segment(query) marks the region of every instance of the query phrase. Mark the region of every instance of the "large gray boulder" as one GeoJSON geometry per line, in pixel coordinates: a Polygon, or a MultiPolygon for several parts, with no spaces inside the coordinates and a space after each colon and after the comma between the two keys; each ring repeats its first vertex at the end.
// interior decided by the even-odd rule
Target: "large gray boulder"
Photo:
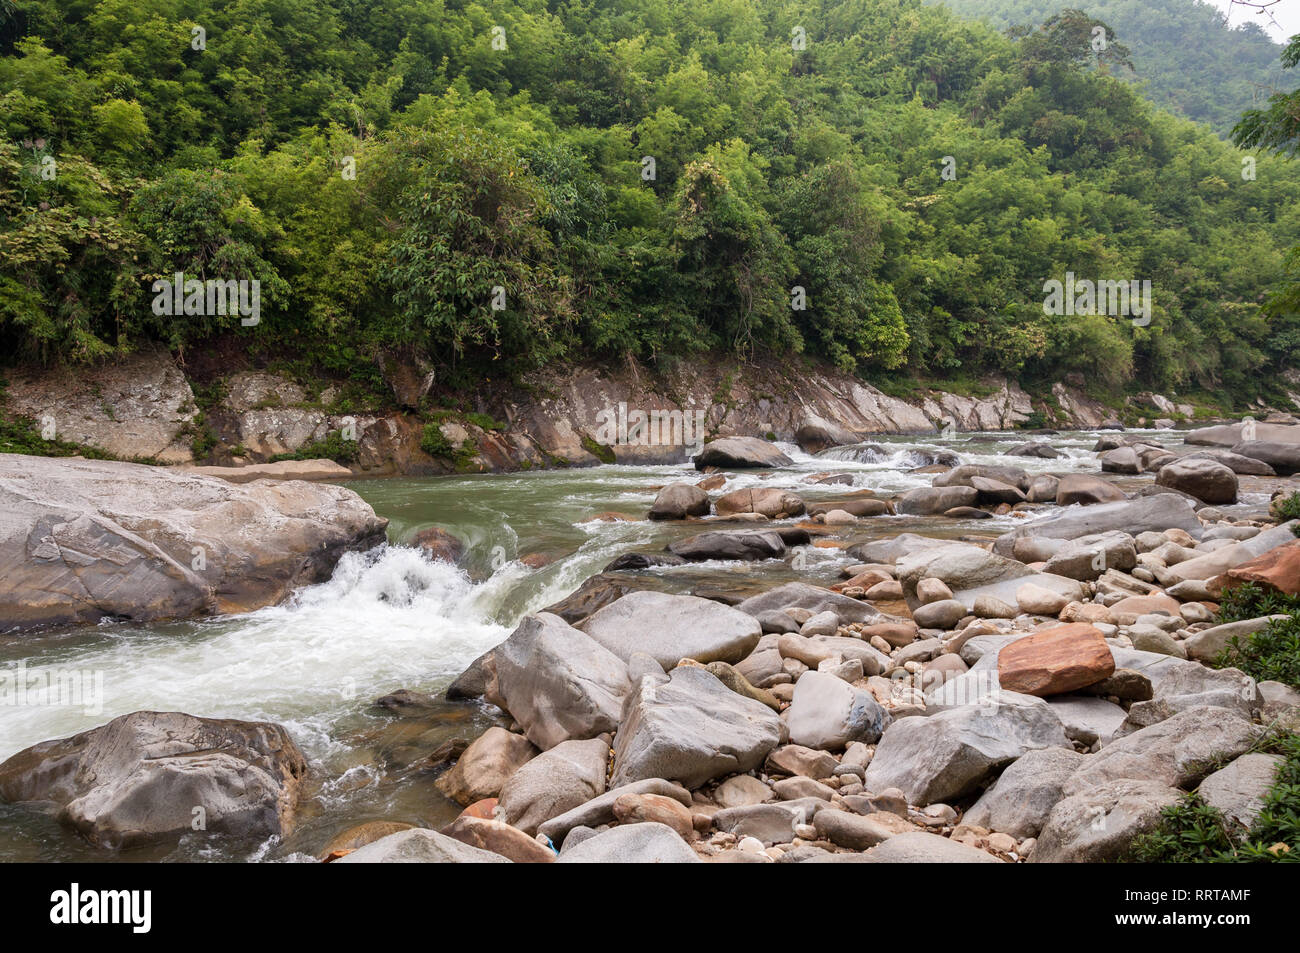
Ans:
{"type": "Polygon", "coordinates": [[[1020,562],[968,543],[954,542],[942,546],[926,548],[899,558],[896,564],[897,575],[907,597],[914,600],[918,581],[925,578],[939,579],[952,590],[954,599],[972,610],[977,599],[982,596],[990,596],[1015,605],[1017,590],[1029,582],[1074,601],[1083,595],[1078,581],[1051,573],[1036,573],[1020,562]]]}
{"type": "Polygon", "coordinates": [[[946,472],[936,475],[932,481],[933,487],[975,486],[974,478],[992,479],[1014,487],[1023,492],[1028,489],[1030,476],[1023,468],[1006,465],[967,464],[952,468],[946,472]]]}
{"type": "Polygon", "coordinates": [[[626,595],[598,611],[578,626],[594,640],[625,661],[636,651],[651,655],[666,671],[688,658],[704,663],[719,661],[735,664],[748,656],[756,646],[762,634],[760,622],[750,614],[708,599],[650,591],[639,591],[626,595]]]}
{"type": "Polygon", "coordinates": [[[1075,794],[1117,779],[1136,779],[1154,781],[1169,787],[1188,788],[1206,775],[1216,763],[1235,758],[1249,750],[1259,738],[1262,729],[1230,709],[1204,706],[1186,711],[1117,740],[1085,760],[1079,769],[1066,783],[1067,794],[1075,794]]]}
{"type": "Polygon", "coordinates": [[[178,712],[137,711],[68,738],[43,742],[19,752],[0,765],[0,802],[41,802],[55,807],[57,818],[97,846],[119,848],[161,841],[197,829],[240,836],[284,836],[294,824],[301,783],[308,773],[307,761],[282,726],[273,723],[201,718],[178,712]]]}
{"type": "Polygon", "coordinates": [[[1208,776],[1200,783],[1197,792],[1204,803],[1220,811],[1229,822],[1243,829],[1252,827],[1264,805],[1264,799],[1276,782],[1278,772],[1285,761],[1282,755],[1262,753],[1248,753],[1208,776]]]}
{"type": "Polygon", "coordinates": [[[671,543],[668,548],[673,555],[690,561],[719,560],[736,560],[751,561],[783,557],[788,547],[781,533],[774,530],[742,530],[738,531],[710,531],[694,535],[671,543]]]}
{"type": "Polygon", "coordinates": [[[674,669],[667,683],[658,685],[648,678],[629,696],[616,739],[612,787],[648,778],[661,778],[678,781],[691,790],[714,778],[748,771],[758,766],[780,740],[780,718],[767,706],[731,691],[713,675],[700,667],[685,666],[674,669]]]}
{"type": "Polygon", "coordinates": [[[106,461],[0,454],[0,630],[100,621],[104,618],[151,621],[203,614],[245,612],[281,601],[295,588],[327,579],[344,552],[369,550],[384,543],[387,524],[355,492],[335,485],[298,481],[239,484],[169,468],[106,461]]]}
{"type": "Polygon", "coordinates": [[[1179,802],[1182,792],[1158,781],[1121,778],[1109,780],[1059,801],[1052,810],[1029,859],[1031,863],[1102,862],[1116,860],[1128,849],[1136,837],[1157,827],[1164,809],[1179,802]]]}
{"type": "Polygon", "coordinates": [[[1134,536],[1148,530],[1160,532],[1172,528],[1182,529],[1197,540],[1203,536],[1203,528],[1191,504],[1180,496],[1170,493],[1162,493],[1153,496],[1125,502],[1105,503],[1057,512],[1045,518],[1028,521],[998,538],[994,544],[994,552],[1008,556],[1012,554],[1015,540],[1027,536],[1067,539],[1120,530],[1134,536]]]}
{"type": "Polygon", "coordinates": [[[1223,463],[1201,457],[1187,457],[1166,464],[1160,468],[1155,477],[1156,484],[1182,491],[1208,504],[1215,505],[1232,504],[1237,501],[1238,481],[1235,472],[1223,463]]]}
{"type": "Polygon", "coordinates": [[[1278,476],[1289,476],[1300,472],[1300,445],[1266,440],[1256,440],[1237,443],[1230,448],[1233,453],[1260,461],[1270,466],[1278,476]]]}
{"type": "Polygon", "coordinates": [[[413,828],[380,838],[337,859],[334,863],[512,863],[509,859],[499,854],[471,846],[453,838],[432,830],[413,828]]]}
{"type": "Polygon", "coordinates": [[[1038,835],[1055,805],[1064,797],[1064,783],[1077,769],[1084,756],[1070,748],[1051,747],[1029,751],[1011,764],[991,787],[987,789],[963,816],[964,823],[1010,834],[1019,839],[1038,835]]]}
{"type": "Polygon", "coordinates": [[[956,507],[974,506],[979,496],[979,491],[969,486],[951,486],[949,487],[921,487],[907,491],[895,498],[894,503],[896,512],[901,515],[938,515],[956,507]]]}
{"type": "Polygon", "coordinates": [[[911,803],[923,805],[962,796],[973,791],[998,769],[1036,748],[1066,747],[1069,743],[1061,722],[1044,700],[999,690],[984,699],[980,704],[949,709],[927,717],[910,717],[894,721],[884,732],[865,774],[867,790],[880,791],[889,787],[899,787],[911,803]]]}
{"type": "Polygon", "coordinates": [[[657,822],[643,822],[615,827],[587,838],[570,848],[561,851],[557,863],[698,863],[703,862],[672,828],[657,822]]]}
{"type": "Polygon", "coordinates": [[[764,469],[791,466],[794,461],[772,443],[756,437],[724,437],[705,444],[700,453],[693,457],[695,467],[700,471],[710,466],[725,469],[759,468],[764,469]]]}
{"type": "Polygon", "coordinates": [[[1058,506],[1079,505],[1092,505],[1123,501],[1127,498],[1123,491],[1108,481],[1090,474],[1075,473],[1057,474],[1055,493],[1055,501],[1058,506]]]}
{"type": "Polygon", "coordinates": [[[858,622],[872,623],[898,620],[877,610],[869,604],[821,587],[798,582],[790,582],[747,599],[735,606],[737,610],[756,617],[762,612],[792,608],[803,608],[814,614],[830,611],[835,613],[843,624],[858,622]]]}
{"type": "Polygon", "coordinates": [[[651,507],[648,515],[651,520],[679,520],[691,516],[706,516],[710,511],[710,501],[706,492],[693,484],[679,482],[667,486],[660,491],[651,507]]]}
{"type": "Polygon", "coordinates": [[[1083,581],[1095,580],[1107,570],[1129,571],[1136,566],[1137,554],[1134,538],[1127,533],[1114,531],[1079,538],[1069,542],[1048,559],[1043,568],[1045,572],[1083,581]]]}
{"type": "Polygon", "coordinates": [[[1210,459],[1222,464],[1232,470],[1235,474],[1242,475],[1275,476],[1275,472],[1272,467],[1262,461],[1221,449],[1208,449],[1194,452],[1185,456],[1182,460],[1201,459],[1210,459]]]}
{"type": "Polygon", "coordinates": [[[832,674],[809,670],[796,683],[791,705],[784,714],[791,743],[819,750],[838,751],[855,741],[872,744],[879,739],[890,719],[871,693],[855,686],[832,674]]]}
{"type": "Polygon", "coordinates": [[[509,711],[535,746],[545,750],[569,739],[588,739],[617,729],[624,700],[632,689],[625,662],[586,634],[548,612],[525,616],[513,634],[494,651],[495,689],[490,686],[487,698],[509,711]]]}
{"type": "Polygon", "coordinates": [[[562,742],[520,767],[505,784],[500,793],[499,806],[506,822],[530,835],[534,835],[542,824],[595,798],[604,791],[610,750],[604,738],[562,742]]]}
{"type": "MultiPolygon", "coordinates": [[[[1184,443],[1192,445],[1215,446],[1233,448],[1244,440],[1243,432],[1248,425],[1243,423],[1211,426],[1191,430],[1184,435],[1184,443]]],[[[1300,426],[1254,422],[1249,434],[1253,440],[1283,444],[1300,445],[1300,426]]]]}

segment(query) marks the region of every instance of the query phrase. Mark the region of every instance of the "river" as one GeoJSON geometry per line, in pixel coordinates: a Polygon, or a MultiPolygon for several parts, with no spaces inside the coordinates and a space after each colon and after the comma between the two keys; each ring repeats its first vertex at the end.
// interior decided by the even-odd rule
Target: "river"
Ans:
{"type": "MultiPolygon", "coordinates": [[[[472,738],[502,717],[487,705],[446,703],[418,717],[397,717],[370,704],[377,697],[402,687],[437,694],[473,659],[505,638],[522,615],[558,601],[623,551],[660,549],[670,540],[701,531],[702,524],[587,521],[593,514],[612,511],[643,517],[660,485],[700,476],[687,464],[678,466],[617,466],[495,475],[358,481],[349,485],[390,521],[389,541],[400,544],[424,526],[441,525],[468,542],[462,568],[429,561],[414,549],[398,545],[343,558],[329,581],[302,589],[284,604],[241,615],[153,625],[107,624],[0,638],[0,666],[25,666],[29,679],[75,672],[102,686],[102,697],[64,706],[41,704],[0,706],[0,760],[36,742],[85,730],[137,709],[176,710],[202,716],[276,721],[286,726],[312,763],[313,777],[294,832],[282,842],[242,843],[193,834],[172,845],[118,852],[95,849],[31,807],[0,806],[0,861],[310,860],[333,835],[354,823],[380,818],[441,827],[460,809],[442,796],[418,762],[450,737],[472,738]],[[519,561],[532,553],[548,563],[536,570],[519,561]]],[[[916,464],[905,448],[953,449],[967,463],[1013,463],[1033,472],[1097,469],[1094,432],[1067,432],[1046,439],[1067,456],[1051,460],[1000,456],[1000,451],[1027,438],[1017,434],[959,434],[950,439],[879,438],[888,451],[882,460],[849,461],[811,455],[783,443],[795,466],[770,473],[730,473],[726,490],[762,485],[792,488],[809,501],[834,498],[853,488],[891,493],[929,484],[932,476],[905,472],[916,464]],[[813,472],[852,472],[854,486],[811,486],[803,479],[813,472]]],[[[676,592],[707,585],[773,585],[794,578],[829,584],[849,560],[837,550],[805,547],[799,571],[784,563],[707,563],[655,570],[663,587],[676,592]]],[[[1008,517],[966,522],[932,518],[880,517],[862,521],[845,535],[857,540],[911,531],[994,535],[1019,522],[1008,517]]],[[[1181,432],[1145,432],[1153,442],[1181,445],[1181,432]]]]}

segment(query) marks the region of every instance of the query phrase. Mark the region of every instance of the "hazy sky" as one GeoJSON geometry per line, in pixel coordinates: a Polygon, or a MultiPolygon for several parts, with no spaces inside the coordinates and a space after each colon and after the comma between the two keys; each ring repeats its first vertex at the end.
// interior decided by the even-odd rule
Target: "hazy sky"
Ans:
{"type": "Polygon", "coordinates": [[[1228,13],[1232,24],[1236,25],[1249,20],[1257,23],[1276,39],[1281,42],[1300,31],[1300,0],[1283,0],[1268,9],[1272,19],[1267,15],[1258,15],[1254,9],[1231,4],[1230,0],[1208,0],[1214,5],[1228,13]],[[1272,20],[1278,21],[1275,26],[1272,20]]]}

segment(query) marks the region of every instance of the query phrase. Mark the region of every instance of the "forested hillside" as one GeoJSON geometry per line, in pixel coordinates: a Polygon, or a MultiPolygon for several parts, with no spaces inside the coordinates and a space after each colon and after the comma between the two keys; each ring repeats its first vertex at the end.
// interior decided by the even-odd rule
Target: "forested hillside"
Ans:
{"type": "Polygon", "coordinates": [[[1260,311],[1300,233],[1300,167],[1265,154],[1252,166],[1207,128],[1159,111],[1119,78],[1123,50],[1093,53],[1089,18],[1061,17],[1018,41],[918,0],[598,0],[495,2],[440,0],[35,0],[0,6],[0,350],[15,359],[78,362],[159,339],[183,354],[222,334],[334,374],[368,378],[386,349],[426,354],[445,381],[462,386],[561,360],[683,357],[709,350],[818,356],[875,381],[885,375],[951,377],[1001,371],[1035,382],[1078,372],[1093,387],[1212,391],[1240,399],[1267,392],[1300,349],[1296,315],[1260,311]],[[244,327],[237,315],[155,315],[151,282],[174,275],[260,281],[261,322],[244,327]],[[1067,278],[1152,282],[1154,312],[1148,324],[1113,315],[1045,314],[1044,283],[1067,278]]]}
{"type": "Polygon", "coordinates": [[[1067,9],[1078,9],[1110,26],[1116,40],[1131,52],[1132,68],[1119,73],[1144,84],[1145,93],[1154,103],[1186,117],[1209,124],[1226,137],[1245,110],[1258,106],[1283,79],[1278,57],[1281,48],[1259,25],[1253,10],[1241,9],[1231,19],[1216,7],[1201,0],[934,0],[964,17],[979,18],[1003,30],[1038,26],[1067,9]]]}

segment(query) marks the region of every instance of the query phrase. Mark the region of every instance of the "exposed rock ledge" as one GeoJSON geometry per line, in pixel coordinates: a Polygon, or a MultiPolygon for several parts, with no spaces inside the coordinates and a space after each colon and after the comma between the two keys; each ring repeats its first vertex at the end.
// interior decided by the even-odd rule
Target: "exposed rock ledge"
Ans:
{"type": "Polygon", "coordinates": [[[1073,389],[1057,383],[1048,399],[1033,399],[1014,382],[990,378],[980,398],[930,389],[906,401],[828,366],[792,367],[771,361],[742,364],[710,358],[678,361],[653,369],[630,361],[618,366],[574,366],[542,369],[512,390],[486,382],[481,393],[467,395],[467,405],[504,423],[504,429],[478,426],[472,418],[441,417],[436,421],[453,455],[435,458],[420,448],[428,418],[411,410],[411,395],[402,391],[400,366],[385,369],[397,404],[407,410],[345,414],[330,410],[338,390],[327,386],[313,402],[301,385],[266,370],[233,369],[209,389],[220,395],[198,420],[193,389],[166,351],[151,351],[114,363],[79,369],[75,376],[59,371],[14,373],[5,395],[6,411],[49,425],[58,436],[127,459],[150,458],[161,463],[192,463],[189,445],[198,430],[210,430],[219,441],[216,460],[198,461],[244,465],[299,452],[339,431],[356,437],[354,474],[379,475],[510,470],[555,466],[588,466],[612,459],[622,463],[682,462],[699,449],[694,437],[774,435],[777,440],[797,442],[810,451],[888,433],[934,434],[949,427],[959,431],[1013,429],[1037,414],[1059,427],[1093,428],[1102,424],[1112,412],[1073,389]],[[619,439],[611,434],[629,414],[657,412],[684,414],[693,429],[667,445],[661,439],[619,439]]]}
{"type": "Polygon", "coordinates": [[[239,484],[182,470],[126,463],[0,454],[0,578],[0,631],[113,618],[148,621],[215,612],[244,612],[277,602],[296,587],[326,579],[344,551],[370,549],[384,541],[387,524],[357,494],[340,486],[294,481],[239,484]]]}

